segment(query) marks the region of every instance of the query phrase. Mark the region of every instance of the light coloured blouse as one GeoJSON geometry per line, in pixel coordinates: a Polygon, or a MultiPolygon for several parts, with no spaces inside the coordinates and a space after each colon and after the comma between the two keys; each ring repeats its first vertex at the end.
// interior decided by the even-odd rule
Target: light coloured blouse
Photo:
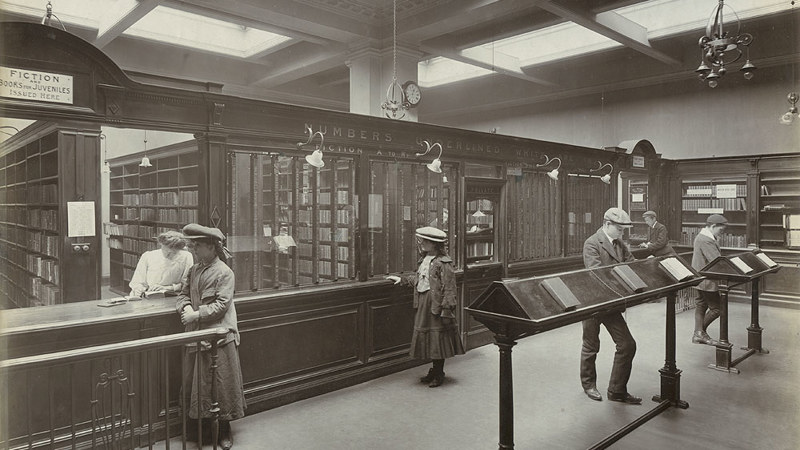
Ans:
{"type": "Polygon", "coordinates": [[[131,289],[131,296],[141,296],[142,292],[158,290],[160,286],[169,291],[180,292],[187,279],[190,270],[194,263],[192,254],[185,250],[179,250],[170,258],[166,258],[160,248],[143,253],[140,258],[129,285],[131,289]]]}

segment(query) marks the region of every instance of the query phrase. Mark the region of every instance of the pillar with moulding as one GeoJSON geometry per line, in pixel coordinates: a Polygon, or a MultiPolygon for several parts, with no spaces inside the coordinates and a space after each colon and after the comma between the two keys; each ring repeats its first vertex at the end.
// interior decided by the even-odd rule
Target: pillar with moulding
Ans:
{"type": "MultiPolygon", "coordinates": [[[[388,89],[392,81],[394,72],[394,57],[391,43],[386,49],[379,49],[373,46],[363,48],[352,51],[347,63],[350,70],[350,112],[380,117],[387,117],[381,105],[386,99],[388,89]]],[[[407,46],[402,46],[398,43],[396,53],[397,69],[397,81],[401,87],[408,80],[417,82],[417,63],[422,54],[417,50],[407,46]]],[[[400,120],[417,122],[418,118],[417,108],[411,108],[405,111],[405,116],[400,120]]]]}

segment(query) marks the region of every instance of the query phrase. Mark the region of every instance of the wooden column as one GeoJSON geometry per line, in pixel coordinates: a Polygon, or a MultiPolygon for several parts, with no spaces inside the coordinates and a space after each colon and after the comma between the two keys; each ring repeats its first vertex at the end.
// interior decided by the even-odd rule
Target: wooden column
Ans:
{"type": "Polygon", "coordinates": [[[217,227],[226,235],[230,231],[229,216],[227,206],[227,195],[229,191],[227,155],[227,135],[205,132],[195,134],[198,146],[198,219],[201,225],[217,227]]]}

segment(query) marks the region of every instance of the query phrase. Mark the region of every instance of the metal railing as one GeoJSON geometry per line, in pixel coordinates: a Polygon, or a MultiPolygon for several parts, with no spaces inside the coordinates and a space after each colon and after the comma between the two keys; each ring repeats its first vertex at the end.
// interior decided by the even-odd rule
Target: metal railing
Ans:
{"type": "MultiPolygon", "coordinates": [[[[145,447],[170,449],[172,438],[180,438],[180,448],[187,449],[187,412],[182,406],[187,400],[186,361],[183,354],[196,345],[199,350],[201,341],[210,342],[211,406],[208,412],[215,450],[218,431],[218,409],[215,376],[218,340],[225,337],[229,330],[218,328],[142,339],[0,361],[0,395],[3,403],[0,407],[0,448],[9,449],[103,448],[112,450],[145,447]],[[169,364],[179,358],[181,364],[169,364]]],[[[197,446],[203,448],[203,415],[198,403],[197,446]]],[[[200,358],[194,358],[195,364],[191,369],[196,373],[200,358]]]]}

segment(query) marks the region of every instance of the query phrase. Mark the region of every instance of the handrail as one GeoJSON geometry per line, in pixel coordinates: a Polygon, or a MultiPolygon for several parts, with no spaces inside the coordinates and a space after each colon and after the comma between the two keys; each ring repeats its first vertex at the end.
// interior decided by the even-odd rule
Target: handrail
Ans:
{"type": "Polygon", "coordinates": [[[229,330],[222,328],[215,328],[167,335],[141,339],[130,342],[123,342],[37,355],[0,361],[0,372],[7,373],[15,370],[40,368],[38,367],[63,365],[86,359],[87,357],[96,358],[108,357],[122,353],[128,353],[149,350],[167,348],[182,344],[195,343],[201,340],[215,338],[224,338],[229,330]]]}

